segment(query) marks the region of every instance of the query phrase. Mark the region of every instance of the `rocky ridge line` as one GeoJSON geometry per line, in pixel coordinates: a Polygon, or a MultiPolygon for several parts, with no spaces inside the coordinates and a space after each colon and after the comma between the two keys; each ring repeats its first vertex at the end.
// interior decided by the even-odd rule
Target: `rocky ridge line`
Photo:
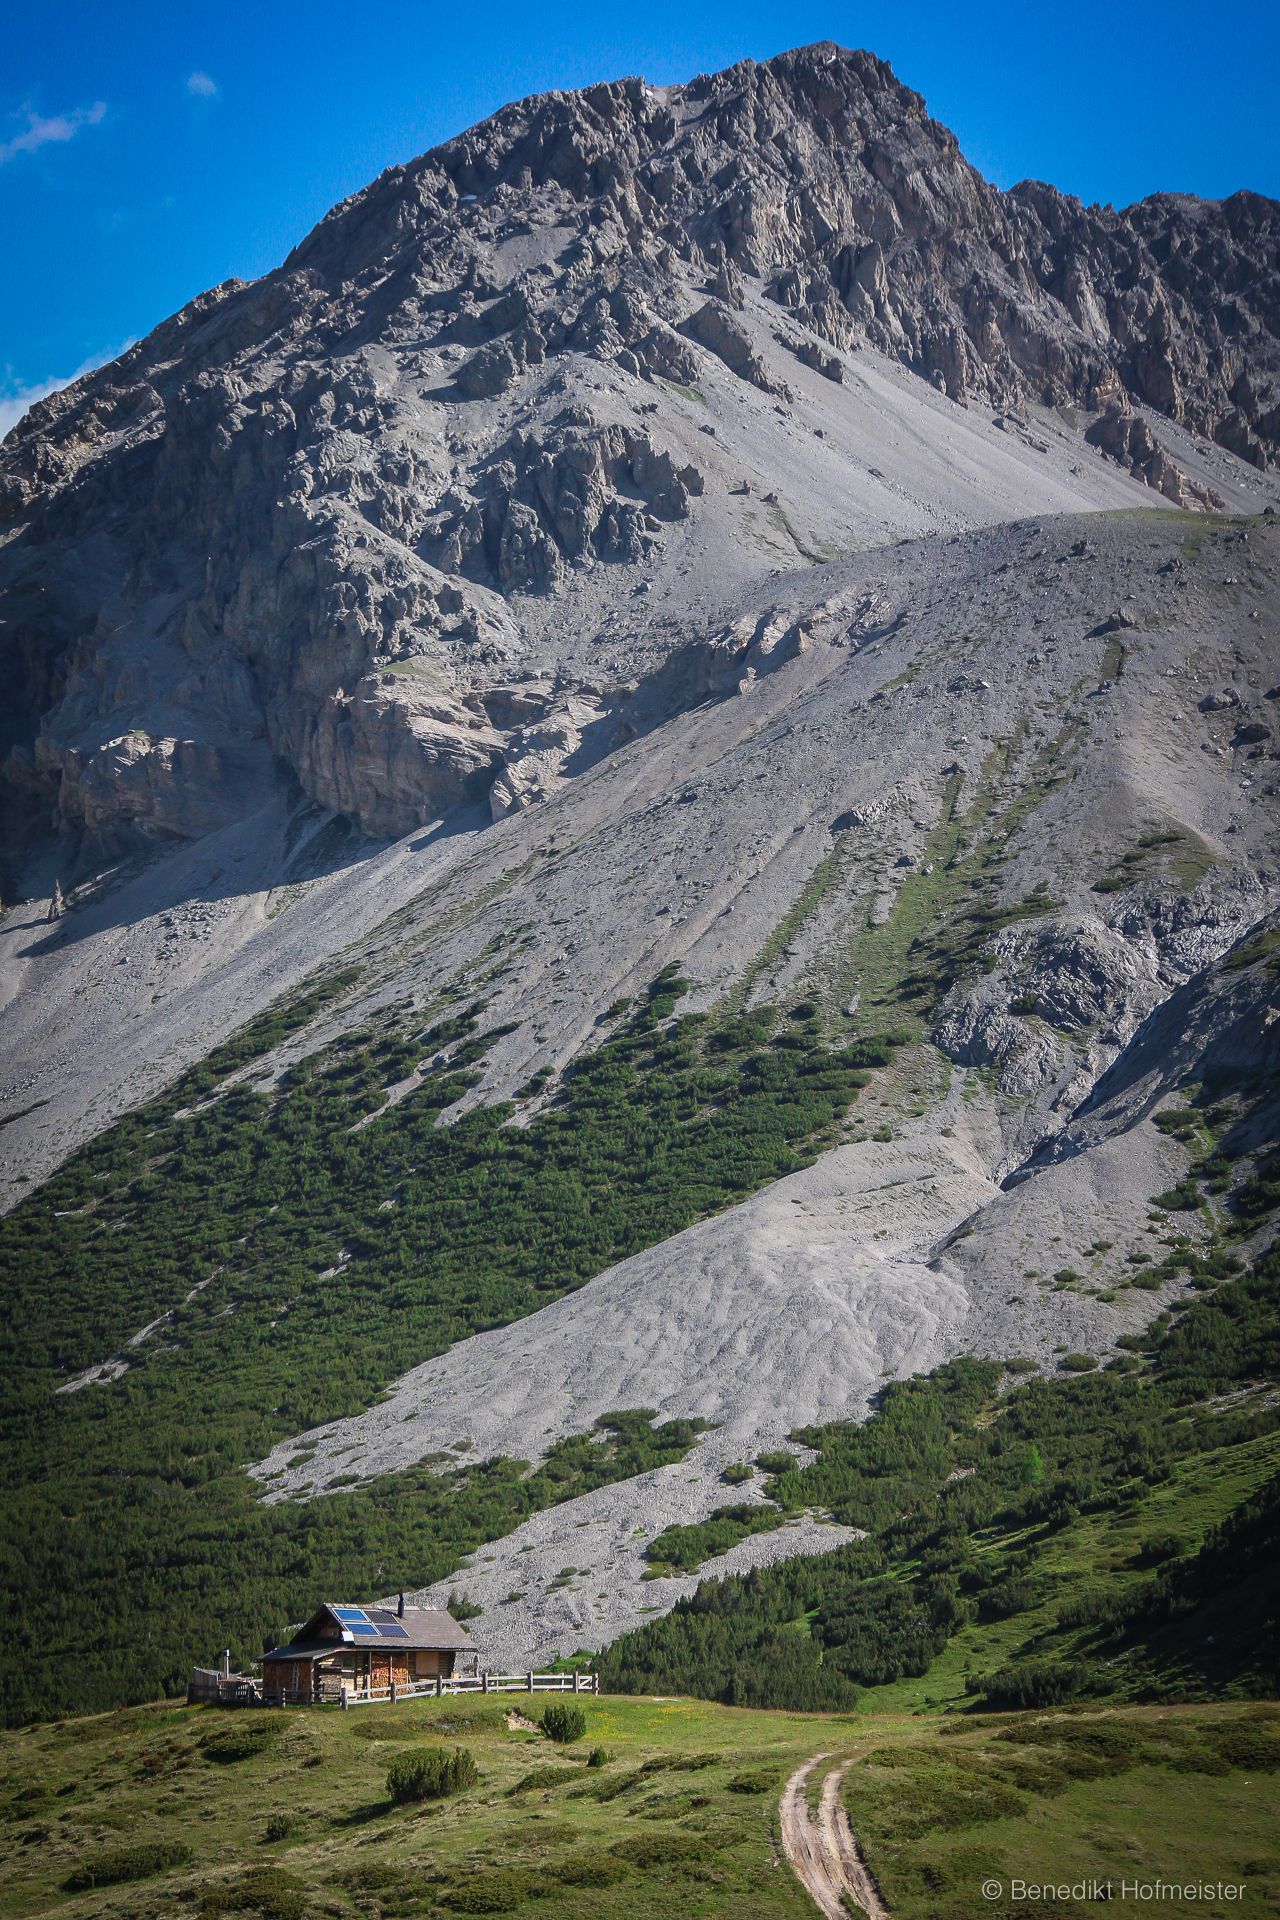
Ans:
{"type": "MultiPolygon", "coordinates": [[[[876,57],[823,44],[661,90],[634,79],[524,101],[378,180],[325,218],[275,274],[205,294],[114,363],[34,407],[0,453],[0,603],[12,700],[0,741],[8,812],[24,846],[54,827],[100,844],[208,832],[286,779],[376,836],[400,833],[491,791],[499,814],[546,789],[506,771],[543,752],[547,778],[578,748],[569,738],[532,747],[518,730],[534,722],[559,730],[565,698],[619,705],[656,657],[621,663],[603,689],[566,661],[665,565],[678,575],[681,532],[713,521],[703,465],[677,450],[672,395],[695,390],[712,362],[786,425],[797,367],[837,384],[864,345],[906,365],[958,406],[996,407],[1032,440],[1019,407],[1077,410],[1093,444],[1176,504],[1209,504],[1137,408],[1156,409],[1264,471],[1280,449],[1280,209],[1254,194],[1216,204],[1160,195],[1122,213],[1089,208],[1034,182],[1001,194],[969,167],[952,136],[876,57]],[[568,620],[545,604],[578,593],[568,620]]],[[[727,587],[751,561],[744,549],[725,561],[727,587]]]]}

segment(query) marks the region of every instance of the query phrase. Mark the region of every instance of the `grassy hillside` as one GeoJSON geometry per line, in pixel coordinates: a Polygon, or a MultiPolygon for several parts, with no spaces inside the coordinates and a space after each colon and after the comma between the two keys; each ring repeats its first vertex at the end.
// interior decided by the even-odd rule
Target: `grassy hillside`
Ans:
{"type": "Polygon", "coordinates": [[[507,1719],[528,1697],[497,1702],[431,1702],[356,1711],[225,1712],[158,1706],[0,1735],[0,1914],[81,1917],[251,1914],[272,1920],[366,1915],[371,1920],[447,1920],[464,1913],[554,1915],[557,1920],[668,1920],[674,1904],[689,1917],[802,1917],[814,1911],[780,1852],[778,1800],[789,1773],[816,1754],[852,1759],[845,1790],[853,1826],[894,1912],[920,1920],[957,1920],[991,1909],[978,1892],[983,1877],[1033,1873],[1045,1880],[1124,1871],[1248,1881],[1247,1913],[1275,1912],[1280,1898],[1280,1714],[1275,1709],[1219,1707],[1064,1716],[838,1717],[733,1710],[688,1700],[588,1700],[586,1737],[565,1748],[507,1719]],[[387,1777],[395,1760],[461,1746],[472,1756],[479,1778],[451,1799],[394,1806],[387,1777]]]}

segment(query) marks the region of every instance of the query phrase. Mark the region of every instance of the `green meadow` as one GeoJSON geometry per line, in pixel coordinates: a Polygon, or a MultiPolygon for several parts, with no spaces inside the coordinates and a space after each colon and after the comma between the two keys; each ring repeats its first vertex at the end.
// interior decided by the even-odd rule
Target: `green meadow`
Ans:
{"type": "Polygon", "coordinates": [[[0,1915],[147,1920],[244,1914],[279,1920],[366,1915],[371,1920],[445,1920],[473,1912],[573,1920],[667,1920],[674,1907],[690,1917],[807,1916],[815,1911],[782,1854],[778,1801],[789,1774],[818,1753],[849,1763],[844,1792],[852,1824],[891,1912],[920,1920],[953,1920],[1011,1908],[983,1900],[982,1880],[1137,1874],[1246,1880],[1243,1906],[1161,1904],[1163,1913],[1275,1913],[1280,1899],[1280,1713],[1268,1706],[1220,1705],[1021,1715],[813,1715],[733,1709],[683,1698],[590,1698],[584,1738],[562,1747],[521,1721],[527,1695],[491,1700],[436,1700],[355,1710],[225,1711],[162,1704],[0,1734],[0,1915]],[[387,1778],[397,1760],[463,1748],[477,1776],[453,1796],[419,1804],[393,1804],[387,1778]]]}

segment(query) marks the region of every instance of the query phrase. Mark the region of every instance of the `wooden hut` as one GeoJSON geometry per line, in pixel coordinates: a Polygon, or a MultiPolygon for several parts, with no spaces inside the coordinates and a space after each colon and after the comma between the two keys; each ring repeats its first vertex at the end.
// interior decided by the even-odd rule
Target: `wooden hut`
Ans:
{"type": "Polygon", "coordinates": [[[477,1649],[465,1629],[445,1610],[405,1606],[402,1599],[398,1609],[342,1603],[323,1603],[287,1643],[267,1651],[262,1660],[262,1694],[266,1703],[308,1703],[339,1698],[344,1685],[350,1693],[405,1686],[475,1668],[477,1649]]]}

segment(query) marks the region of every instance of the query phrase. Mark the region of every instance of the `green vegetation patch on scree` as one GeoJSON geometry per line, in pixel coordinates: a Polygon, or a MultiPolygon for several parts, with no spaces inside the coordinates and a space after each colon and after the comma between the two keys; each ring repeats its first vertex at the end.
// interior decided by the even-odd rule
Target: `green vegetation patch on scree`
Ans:
{"type": "Polygon", "coordinates": [[[1020,729],[988,754],[967,805],[961,810],[963,783],[958,773],[947,777],[938,824],[927,837],[919,865],[904,875],[888,917],[862,926],[828,988],[828,999],[842,1003],[855,989],[860,999],[855,1023],[861,1028],[886,1023],[915,1033],[953,984],[989,965],[988,943],[1004,926],[1052,914],[1058,903],[1041,889],[1015,902],[1000,902],[1002,871],[1014,842],[1034,812],[1065,781],[1082,736],[1078,723],[1068,723],[1054,739],[1023,760],[1024,734],[1020,729]]]}
{"type": "Polygon", "coordinates": [[[473,1547],[507,1531],[537,1507],[676,1456],[696,1435],[695,1423],[639,1424],[561,1443],[532,1477],[516,1461],[487,1461],[441,1477],[425,1467],[308,1501],[267,1504],[243,1469],[288,1437],[365,1408],[394,1376],[470,1334],[510,1322],[807,1161],[830,1139],[870,1068],[890,1058],[890,1043],[872,1038],[832,1052],[814,1027],[761,1012],[720,1020],[674,1013],[685,984],[669,969],[616,1033],[572,1068],[555,1100],[524,1127],[511,1126],[512,1104],[475,1107],[448,1125],[441,1117],[473,1085],[486,1046],[475,1004],[418,1031],[389,1016],[301,1059],[264,1091],[231,1075],[317,1011],[314,995],[264,1022],[95,1140],[0,1223],[0,1272],[9,1309],[0,1343],[6,1397],[0,1429],[0,1548],[10,1608],[3,1705],[10,1720],[151,1697],[183,1685],[191,1664],[230,1643],[237,1659],[252,1658],[320,1595],[383,1593],[441,1578],[473,1547]],[[58,1394],[68,1377],[118,1354],[128,1363],[119,1380],[58,1394]]]}
{"type": "Polygon", "coordinates": [[[717,1508],[703,1521],[686,1525],[670,1525],[644,1549],[644,1557],[658,1572],[687,1572],[695,1570],[704,1562],[725,1552],[754,1533],[771,1530],[785,1523],[788,1516],[774,1504],[743,1503],[717,1508]]]}
{"type": "Polygon", "coordinates": [[[1014,1377],[996,1363],[959,1359],[924,1377],[888,1385],[871,1420],[799,1431],[792,1437],[819,1451],[816,1462],[774,1477],[768,1490],[784,1513],[818,1507],[869,1536],[835,1552],[701,1585],[690,1599],[605,1649],[596,1664],[604,1686],[625,1692],[686,1691],[732,1704],[816,1708],[940,1705],[987,1697],[992,1705],[1042,1705],[1107,1693],[1129,1698],[1280,1691],[1280,1609],[1273,1572],[1280,1545],[1280,1409],[1268,1387],[1280,1374],[1280,1248],[1230,1279],[1230,1256],[1186,1257],[1201,1295],[1176,1316],[1161,1314],[1135,1352],[1091,1373],[1014,1377]]]}

